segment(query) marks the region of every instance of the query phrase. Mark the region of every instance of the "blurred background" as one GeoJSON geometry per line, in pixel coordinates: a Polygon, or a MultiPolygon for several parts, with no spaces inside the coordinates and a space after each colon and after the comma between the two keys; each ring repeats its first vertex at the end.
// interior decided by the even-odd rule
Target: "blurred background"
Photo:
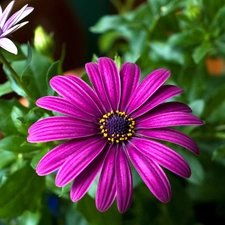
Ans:
{"type": "MultiPolygon", "coordinates": [[[[61,191],[54,186],[54,178],[48,177],[45,181],[40,203],[31,210],[24,207],[24,213],[18,218],[0,218],[0,224],[47,225],[59,224],[72,225],[150,225],[202,225],[225,224],[225,66],[225,0],[145,0],[140,1],[130,0],[97,0],[93,1],[87,0],[16,0],[14,11],[19,10],[23,5],[28,4],[36,9],[28,18],[30,24],[14,33],[12,39],[21,44],[29,42],[33,47],[34,31],[37,26],[41,25],[47,33],[52,33],[55,44],[54,51],[54,60],[58,60],[65,50],[66,54],[63,63],[63,71],[80,75],[85,63],[93,59],[93,55],[114,57],[116,53],[121,56],[123,60],[136,63],[142,68],[142,78],[155,69],[162,67],[169,69],[172,73],[169,83],[177,85],[184,89],[184,93],[173,100],[185,102],[193,109],[193,113],[205,122],[204,127],[192,128],[194,127],[181,129],[196,141],[200,149],[200,156],[196,156],[177,146],[170,145],[175,150],[181,154],[190,164],[192,171],[191,179],[182,179],[166,171],[172,186],[173,197],[170,203],[164,205],[155,199],[137,175],[134,174],[134,194],[131,207],[126,213],[121,214],[117,211],[115,203],[106,213],[101,213],[96,210],[92,190],[82,200],[77,203],[70,202],[67,188],[61,191]]],[[[0,3],[3,9],[11,1],[1,0],[0,3]]],[[[1,83],[5,81],[4,76],[0,76],[1,83]]]]}

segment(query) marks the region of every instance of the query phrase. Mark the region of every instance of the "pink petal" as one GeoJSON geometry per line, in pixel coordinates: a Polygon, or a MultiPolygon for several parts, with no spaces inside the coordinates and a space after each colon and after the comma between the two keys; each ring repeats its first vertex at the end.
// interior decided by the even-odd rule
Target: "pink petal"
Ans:
{"type": "Polygon", "coordinates": [[[83,80],[76,76],[72,75],[67,75],[67,77],[75,82],[84,89],[87,93],[93,100],[98,106],[99,109],[100,107],[101,112],[105,112],[105,109],[102,103],[95,92],[93,90],[86,82],[83,82],[83,80]]]}
{"type": "Polygon", "coordinates": [[[105,108],[105,111],[106,113],[110,111],[111,109],[110,103],[107,95],[106,94],[105,88],[104,88],[102,79],[101,75],[99,71],[98,65],[92,62],[88,63],[86,63],[85,67],[88,75],[95,91],[97,94],[99,98],[103,104],[105,108]]]}
{"type": "Polygon", "coordinates": [[[170,75],[170,71],[169,71],[165,69],[159,69],[154,71],[150,74],[144,79],[136,90],[131,97],[130,102],[126,111],[128,115],[129,114],[130,114],[137,109],[147,101],[158,89],[168,78],[170,75]]]}
{"type": "MultiPolygon", "coordinates": [[[[50,80],[50,84],[53,89],[62,96],[62,97],[81,109],[83,111],[89,114],[97,117],[100,118],[102,117],[102,113],[97,104],[93,99],[92,96],[89,95],[86,90],[86,86],[87,84],[83,81],[81,81],[78,85],[78,82],[76,82],[68,77],[64,76],[55,76],[50,80]],[[80,84],[81,83],[84,85],[80,86],[80,84]]],[[[94,91],[93,94],[94,96],[94,91]]]]}
{"type": "Polygon", "coordinates": [[[142,138],[138,138],[134,137],[135,138],[132,138],[131,144],[141,153],[153,161],[154,161],[159,164],[165,168],[182,177],[186,178],[190,177],[191,173],[190,167],[189,166],[187,162],[178,154],[174,151],[168,147],[162,144],[155,141],[142,138]]]}
{"type": "Polygon", "coordinates": [[[28,131],[29,132],[28,141],[31,142],[44,142],[60,140],[68,139],[73,138],[79,138],[91,136],[99,133],[99,129],[97,125],[95,124],[90,123],[75,118],[64,116],[54,116],[48,118],[42,119],[37,122],[30,127],[28,131]]]}
{"type": "Polygon", "coordinates": [[[85,145],[80,147],[79,151],[69,157],[60,168],[57,174],[56,179],[56,184],[59,188],[67,184],[77,177],[98,155],[102,152],[107,142],[105,139],[101,138],[96,138],[96,140],[91,142],[88,142],[88,138],[87,141],[88,143],[85,145]]]}
{"type": "Polygon", "coordinates": [[[46,154],[40,161],[37,166],[36,171],[38,175],[43,176],[51,173],[59,169],[62,165],[71,155],[76,154],[76,152],[81,151],[79,150],[88,144],[86,143],[91,143],[95,141],[97,137],[95,136],[93,137],[86,138],[80,139],[73,139],[59,145],[46,154]]]}
{"type": "Polygon", "coordinates": [[[145,183],[150,190],[156,198],[157,198],[162,202],[166,203],[166,202],[170,201],[171,197],[171,188],[168,180],[165,174],[161,168],[152,160],[145,157],[130,144],[127,144],[126,146],[130,160],[145,183]]]}
{"type": "Polygon", "coordinates": [[[111,59],[106,57],[103,57],[98,59],[99,71],[101,75],[103,84],[105,89],[105,93],[107,94],[109,102],[110,102],[111,108],[114,111],[118,110],[120,101],[121,93],[121,86],[120,77],[117,66],[116,66],[115,62],[111,59]]]}
{"type": "Polygon", "coordinates": [[[136,89],[138,86],[140,79],[141,72],[139,67],[135,64],[131,63],[124,63],[122,66],[120,73],[121,83],[121,98],[120,107],[120,111],[126,111],[126,107],[129,101],[132,94],[136,89]]]}
{"type": "Polygon", "coordinates": [[[7,51],[16,55],[18,52],[16,45],[9,39],[7,38],[0,38],[0,47],[1,47],[7,51]]]}
{"type": "Polygon", "coordinates": [[[116,189],[115,170],[115,159],[116,149],[115,145],[111,145],[113,146],[108,150],[108,154],[106,156],[100,176],[97,189],[96,198],[96,206],[98,210],[102,212],[107,210],[112,204],[116,196],[116,189]]]}
{"type": "Polygon", "coordinates": [[[125,212],[129,207],[131,203],[132,197],[132,191],[133,187],[132,182],[132,173],[130,167],[129,162],[122,146],[120,145],[117,150],[116,153],[115,167],[116,169],[116,180],[117,198],[117,202],[118,210],[121,212],[125,212]]]}
{"type": "Polygon", "coordinates": [[[145,129],[154,128],[159,128],[173,126],[177,126],[202,125],[203,123],[199,118],[191,114],[183,112],[169,112],[167,113],[159,113],[156,115],[149,116],[149,117],[144,120],[140,119],[142,118],[137,118],[136,121],[136,128],[140,129],[141,128],[145,129]]]}
{"type": "Polygon", "coordinates": [[[87,121],[98,122],[94,116],[87,114],[78,107],[77,106],[72,104],[68,101],[60,97],[52,96],[46,96],[37,100],[36,104],[40,107],[44,108],[45,109],[60,113],[66,115],[70,116],[83,120],[87,121]]]}
{"type": "Polygon", "coordinates": [[[169,99],[170,98],[175,96],[183,92],[184,91],[180,88],[176,86],[172,85],[164,85],[160,87],[159,88],[141,107],[134,111],[131,115],[132,118],[135,118],[144,114],[152,109],[161,103],[169,99]]]}
{"type": "Polygon", "coordinates": [[[156,139],[170,142],[181,146],[187,149],[196,154],[199,154],[199,150],[197,145],[190,137],[179,131],[168,128],[159,128],[155,129],[146,129],[148,130],[143,129],[143,130],[141,129],[135,132],[138,135],[144,136],[148,138],[152,138],[156,139]]]}
{"type": "Polygon", "coordinates": [[[191,113],[192,111],[190,107],[185,104],[181,102],[165,102],[167,103],[163,103],[157,106],[151,110],[140,117],[140,119],[144,120],[150,118],[148,117],[152,116],[163,113],[176,112],[180,112],[191,113]]]}
{"type": "Polygon", "coordinates": [[[99,172],[102,167],[105,156],[107,151],[102,151],[84,170],[74,179],[70,194],[71,199],[74,203],[75,202],[79,200],[84,196],[95,179],[99,172]]]}

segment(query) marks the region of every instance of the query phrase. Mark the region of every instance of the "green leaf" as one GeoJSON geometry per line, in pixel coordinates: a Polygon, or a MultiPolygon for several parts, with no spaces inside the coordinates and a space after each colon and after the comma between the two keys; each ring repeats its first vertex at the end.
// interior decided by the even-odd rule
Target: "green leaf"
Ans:
{"type": "Polygon", "coordinates": [[[90,195],[85,195],[77,204],[77,211],[78,209],[81,213],[87,220],[90,224],[96,224],[118,225],[122,225],[122,214],[118,212],[118,210],[115,203],[105,212],[104,213],[100,212],[96,209],[95,202],[96,201],[89,196],[90,195]]]}
{"type": "Polygon", "coordinates": [[[195,155],[189,155],[191,154],[187,155],[189,156],[185,155],[185,158],[188,162],[190,166],[192,173],[190,178],[188,179],[187,180],[192,183],[198,185],[199,185],[203,182],[205,178],[205,174],[204,169],[198,158],[197,159],[195,155]]]}
{"type": "Polygon", "coordinates": [[[211,49],[212,51],[212,44],[210,42],[206,41],[201,44],[201,45],[194,49],[194,51],[192,55],[193,58],[195,63],[198,64],[210,51],[211,49]]]}
{"type": "Polygon", "coordinates": [[[188,65],[186,64],[190,63],[190,60],[186,54],[181,49],[173,47],[163,42],[162,42],[154,41],[156,42],[151,42],[149,46],[150,46],[150,48],[149,55],[151,59],[157,62],[162,60],[165,61],[171,62],[177,64],[184,65],[188,65]]]}
{"type": "Polygon", "coordinates": [[[77,210],[74,206],[74,208],[70,207],[69,210],[66,211],[66,224],[69,225],[74,225],[74,221],[76,221],[76,225],[92,225],[90,224],[89,224],[84,216],[78,211],[77,210]]]}
{"type": "Polygon", "coordinates": [[[17,133],[17,130],[14,124],[14,122],[11,117],[11,113],[13,106],[22,107],[16,99],[7,100],[3,99],[0,99],[0,118],[0,128],[2,133],[3,131],[4,135],[10,134],[14,134],[17,133]]]}
{"type": "Polygon", "coordinates": [[[13,92],[13,90],[9,81],[5,82],[4,84],[0,84],[0,97],[6,94],[13,92]]]}
{"type": "Polygon", "coordinates": [[[60,68],[61,64],[60,61],[55,61],[57,62],[52,63],[47,72],[46,78],[47,94],[48,95],[54,95],[55,92],[54,91],[51,87],[49,83],[49,82],[51,79],[53,77],[60,74],[62,69],[60,68]]]}
{"type": "Polygon", "coordinates": [[[18,219],[18,225],[38,225],[40,220],[40,218],[41,216],[39,212],[35,212],[25,211],[22,216],[21,215],[18,219]]]}
{"type": "Polygon", "coordinates": [[[205,104],[204,100],[200,99],[192,101],[189,105],[192,110],[193,110],[193,114],[199,117],[201,117],[202,114],[205,106],[205,104]]]}
{"type": "Polygon", "coordinates": [[[28,165],[27,165],[9,176],[7,180],[0,188],[0,217],[7,218],[14,218],[22,214],[26,210],[30,210],[34,212],[39,207],[40,201],[40,197],[43,191],[44,187],[44,179],[36,175],[35,171],[28,165]]]}
{"type": "Polygon", "coordinates": [[[28,128],[24,122],[20,119],[18,118],[20,118],[27,113],[27,111],[26,107],[25,109],[24,107],[22,111],[22,107],[13,106],[11,113],[11,117],[14,124],[18,132],[23,134],[26,135],[28,134],[28,128]],[[24,112],[25,110],[26,112],[24,112]]]}
{"type": "Polygon", "coordinates": [[[11,153],[12,152],[5,151],[1,149],[0,150],[0,160],[1,158],[0,163],[0,169],[4,168],[6,166],[15,160],[16,158],[15,154],[11,153]]]}
{"type": "Polygon", "coordinates": [[[100,20],[93,26],[89,29],[94,33],[103,33],[107,31],[113,30],[117,30],[121,28],[121,25],[125,24],[125,20],[121,17],[117,15],[107,15],[105,16],[100,18],[100,20]]]}
{"type": "Polygon", "coordinates": [[[26,142],[26,136],[12,135],[11,136],[7,136],[4,138],[0,140],[0,149],[2,150],[14,152],[19,153],[30,152],[34,151],[38,149],[36,146],[37,145],[33,145],[26,142]]]}
{"type": "Polygon", "coordinates": [[[219,33],[223,31],[224,33],[225,27],[225,19],[224,21],[225,15],[225,5],[223,5],[217,12],[212,21],[209,27],[209,31],[210,29],[211,33],[213,33],[215,37],[218,35],[219,35],[219,33]]]}
{"type": "Polygon", "coordinates": [[[194,46],[201,43],[202,42],[204,37],[204,33],[200,30],[194,29],[196,30],[191,29],[193,30],[183,31],[182,33],[178,33],[172,34],[169,38],[167,43],[170,45],[181,47],[185,48],[186,47],[194,46]]]}
{"type": "Polygon", "coordinates": [[[32,160],[31,163],[31,167],[34,169],[36,169],[37,165],[43,156],[48,152],[48,148],[44,148],[36,154],[35,155],[32,160]]]}
{"type": "MultiPolygon", "coordinates": [[[[48,85],[46,82],[47,73],[51,65],[51,60],[48,58],[42,55],[33,49],[32,50],[32,58],[28,56],[30,55],[30,50],[29,49],[27,54],[27,45],[24,45],[22,49],[29,59],[20,61],[12,62],[11,66],[16,72],[20,77],[24,84],[31,93],[32,93],[33,97],[37,99],[42,96],[47,95],[49,83],[48,85]]],[[[13,89],[18,95],[26,97],[26,96],[23,90],[14,80],[9,70],[4,66],[4,70],[10,81],[13,89]]]]}
{"type": "Polygon", "coordinates": [[[223,145],[219,145],[213,152],[212,160],[215,160],[219,158],[225,158],[225,144],[221,144],[223,145]]]}

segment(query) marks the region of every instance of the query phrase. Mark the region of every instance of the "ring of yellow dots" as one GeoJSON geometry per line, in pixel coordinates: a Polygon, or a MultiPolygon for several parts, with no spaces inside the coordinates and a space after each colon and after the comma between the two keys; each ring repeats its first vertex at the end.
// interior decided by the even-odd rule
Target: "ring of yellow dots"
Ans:
{"type": "Polygon", "coordinates": [[[131,137],[132,137],[134,133],[135,121],[131,118],[124,112],[121,112],[117,110],[116,112],[112,111],[106,114],[101,118],[99,122],[102,135],[107,139],[110,144],[113,143],[120,143],[124,141],[126,141],[131,137]]]}

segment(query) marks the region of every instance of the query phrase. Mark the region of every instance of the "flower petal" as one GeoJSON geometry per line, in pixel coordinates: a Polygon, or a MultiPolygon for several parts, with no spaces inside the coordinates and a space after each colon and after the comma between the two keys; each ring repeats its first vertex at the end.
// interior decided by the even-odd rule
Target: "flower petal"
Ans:
{"type": "Polygon", "coordinates": [[[88,75],[95,91],[97,94],[99,98],[103,104],[105,108],[105,113],[109,112],[111,109],[111,107],[108,98],[106,94],[101,75],[98,68],[98,65],[92,62],[88,63],[86,63],[85,67],[88,75]]]}
{"type": "Polygon", "coordinates": [[[134,137],[131,142],[132,145],[145,156],[159,164],[165,168],[182,177],[186,178],[190,177],[191,173],[190,167],[189,166],[187,162],[177,153],[168,147],[162,144],[155,141],[142,138],[138,138],[134,137]]]}
{"type": "Polygon", "coordinates": [[[117,66],[116,66],[115,62],[111,59],[106,57],[103,57],[98,59],[99,71],[101,75],[103,83],[105,89],[105,93],[106,93],[111,106],[111,110],[115,110],[114,111],[118,110],[120,101],[121,93],[121,84],[120,77],[117,66]]]}
{"type": "Polygon", "coordinates": [[[16,55],[18,52],[16,45],[9,39],[7,38],[0,38],[0,47],[1,47],[7,51],[16,55]]]}
{"type": "Polygon", "coordinates": [[[15,13],[7,20],[2,29],[3,29],[4,32],[14,25],[20,21],[32,12],[35,9],[32,7],[26,7],[29,5],[25,5],[25,6],[20,9],[20,10],[15,13]]]}
{"type": "Polygon", "coordinates": [[[142,120],[148,119],[148,117],[156,115],[160,113],[178,112],[180,112],[191,113],[192,111],[190,107],[185,104],[181,102],[165,102],[167,103],[163,103],[157,106],[151,110],[140,117],[142,120]]]}
{"type": "Polygon", "coordinates": [[[25,21],[25,22],[18,24],[8,29],[3,33],[2,33],[1,37],[4,37],[14,32],[20,28],[28,23],[28,21],[25,21]]]}
{"type": "Polygon", "coordinates": [[[84,170],[74,179],[70,194],[71,199],[74,203],[75,202],[81,199],[86,193],[96,177],[102,167],[103,163],[106,153],[106,151],[102,151],[84,170]]]}
{"type": "Polygon", "coordinates": [[[78,138],[91,136],[99,133],[99,129],[97,125],[83,121],[80,120],[75,118],[64,116],[54,116],[48,118],[42,119],[38,121],[29,128],[28,133],[29,131],[28,141],[31,142],[44,142],[74,138],[78,138]]]}
{"type": "Polygon", "coordinates": [[[116,196],[116,189],[115,170],[115,161],[116,147],[112,145],[112,146],[109,150],[108,148],[108,153],[106,156],[100,176],[97,189],[96,198],[96,206],[98,210],[102,212],[107,210],[112,204],[116,196]]]}
{"type": "Polygon", "coordinates": [[[87,92],[90,97],[91,95],[91,97],[100,109],[103,114],[104,114],[105,110],[105,109],[102,103],[95,92],[93,90],[86,82],[83,82],[83,80],[76,76],[72,75],[67,75],[67,77],[75,82],[80,86],[87,92]]]}
{"type": "Polygon", "coordinates": [[[40,161],[37,166],[36,171],[38,175],[43,176],[51,173],[59,169],[62,165],[67,159],[69,157],[74,154],[82,148],[88,143],[95,141],[97,137],[95,136],[93,137],[86,138],[80,139],[73,139],[59,145],[46,154],[40,161]]]}
{"type": "Polygon", "coordinates": [[[77,150],[75,154],[71,155],[64,163],[60,168],[57,174],[55,182],[58,187],[61,187],[67,184],[77,177],[98,155],[102,152],[107,142],[105,139],[101,138],[95,138],[97,139],[83,146],[82,145],[78,152],[77,150]]]}
{"type": "Polygon", "coordinates": [[[164,141],[167,141],[181,146],[187,149],[196,154],[199,154],[199,150],[197,145],[190,137],[179,131],[168,128],[159,128],[155,129],[146,129],[148,130],[143,129],[143,130],[141,129],[136,132],[136,134],[147,137],[148,138],[152,138],[164,141]]]}
{"type": "Polygon", "coordinates": [[[126,146],[130,160],[145,183],[150,190],[156,198],[157,198],[162,202],[166,203],[166,202],[170,201],[171,197],[171,189],[170,184],[165,174],[161,168],[152,160],[145,157],[129,143],[126,146]]]}
{"type": "Polygon", "coordinates": [[[7,19],[12,9],[15,2],[16,1],[11,1],[7,6],[3,12],[1,17],[0,20],[0,27],[2,28],[4,26],[5,22],[7,19]]]}
{"type": "Polygon", "coordinates": [[[136,90],[131,97],[130,102],[126,111],[127,114],[129,114],[136,110],[137,109],[149,99],[158,89],[169,77],[171,72],[165,69],[159,69],[154,71],[150,74],[144,79],[136,90]]]}
{"type": "Polygon", "coordinates": [[[83,84],[82,86],[73,80],[68,77],[64,76],[55,76],[50,80],[50,84],[52,88],[64,98],[73,104],[78,107],[83,111],[91,115],[93,115],[99,118],[100,118],[102,117],[102,113],[98,106],[94,101],[92,97],[86,91],[86,86],[87,84],[83,81],[79,82],[83,84]]]}
{"type": "Polygon", "coordinates": [[[133,187],[132,182],[132,175],[130,167],[129,162],[122,146],[119,146],[116,152],[115,168],[116,170],[116,180],[117,198],[117,202],[118,210],[121,212],[125,212],[129,207],[131,203],[132,197],[132,191],[133,187]]]}
{"type": "Polygon", "coordinates": [[[139,67],[135,64],[131,63],[124,63],[121,68],[120,72],[121,84],[121,98],[119,111],[126,111],[126,107],[129,101],[132,94],[136,89],[138,86],[140,79],[141,72],[139,67]]]}
{"type": "Polygon", "coordinates": [[[183,126],[194,125],[198,126],[199,125],[203,125],[203,122],[197,117],[189,113],[181,112],[169,112],[167,113],[159,113],[155,115],[149,116],[147,119],[143,120],[142,121],[141,117],[136,119],[136,128],[140,129],[141,128],[145,129],[154,128],[158,128],[172,126],[183,126]]]}
{"type": "Polygon", "coordinates": [[[176,86],[172,85],[163,85],[139,108],[136,110],[131,114],[132,118],[136,118],[136,117],[140,116],[149,111],[161,103],[169,99],[170,98],[182,93],[183,91],[182,89],[176,86]]]}
{"type": "Polygon", "coordinates": [[[46,97],[39,98],[36,103],[38,106],[48,110],[52,110],[52,111],[60,113],[66,115],[81,119],[82,120],[89,121],[98,122],[94,116],[87,114],[81,110],[80,109],[80,108],[72,104],[68,101],[60,97],[52,96],[44,96],[46,97]]]}

